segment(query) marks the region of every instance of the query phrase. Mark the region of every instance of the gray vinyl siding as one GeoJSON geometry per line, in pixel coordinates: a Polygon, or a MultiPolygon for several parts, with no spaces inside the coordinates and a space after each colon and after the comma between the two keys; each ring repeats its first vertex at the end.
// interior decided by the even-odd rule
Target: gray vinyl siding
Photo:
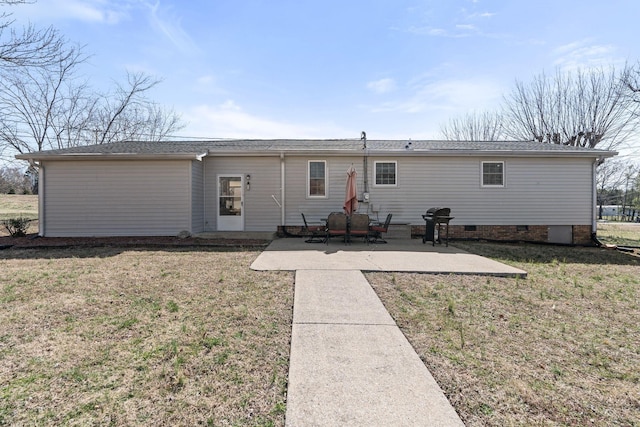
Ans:
{"type": "Polygon", "coordinates": [[[45,162],[45,235],[50,237],[63,236],[151,236],[174,235],[189,229],[191,220],[190,161],[84,161],[73,161],[45,162]]]}
{"type": "MultiPolygon", "coordinates": [[[[346,185],[347,171],[352,163],[357,171],[358,193],[360,198],[364,189],[363,170],[363,157],[295,157],[291,156],[286,158],[286,225],[302,225],[302,212],[309,222],[317,222],[327,217],[329,213],[336,211],[342,211],[344,202],[346,185]],[[309,160],[326,160],[326,171],[328,175],[327,198],[307,197],[308,164],[309,160]]],[[[369,171],[373,166],[372,162],[369,162],[369,171]]]]}
{"type": "MultiPolygon", "coordinates": [[[[250,176],[250,190],[244,189],[244,231],[275,231],[281,223],[281,210],[272,196],[285,205],[285,225],[302,225],[301,212],[314,222],[327,217],[330,212],[343,210],[347,169],[353,164],[357,171],[358,191],[360,199],[364,190],[363,156],[285,156],[286,195],[283,201],[281,190],[281,159],[276,156],[207,156],[202,162],[189,160],[44,161],[43,179],[44,236],[80,236],[175,235],[184,229],[193,232],[217,230],[217,175],[224,174],[250,176]],[[326,160],[328,181],[326,198],[311,198],[307,196],[308,160],[326,160]]],[[[441,156],[390,156],[369,156],[368,171],[370,203],[361,203],[359,211],[381,219],[391,212],[395,223],[424,224],[421,216],[429,207],[450,207],[457,225],[547,225],[554,226],[592,224],[592,159],[588,158],[441,156]],[[505,186],[501,188],[482,188],[480,172],[482,161],[505,161],[505,186]],[[397,161],[397,187],[375,186],[374,161],[397,161]]]]}
{"type": "Polygon", "coordinates": [[[421,215],[431,207],[450,207],[456,224],[475,225],[570,225],[591,223],[592,180],[590,159],[514,158],[495,158],[433,157],[429,158],[387,158],[398,161],[398,186],[394,188],[383,188],[372,186],[371,191],[371,204],[378,207],[381,218],[388,213],[394,213],[394,221],[418,224],[423,222],[421,215]],[[483,161],[505,161],[505,186],[500,188],[481,187],[481,162],[483,161]]]}
{"type": "MultiPolygon", "coordinates": [[[[389,212],[393,214],[393,222],[402,222],[418,225],[423,224],[422,214],[430,207],[451,207],[455,224],[472,225],[574,225],[591,223],[592,179],[591,172],[592,160],[584,158],[566,158],[434,157],[418,156],[414,157],[372,156],[368,162],[370,203],[361,203],[359,211],[383,220],[389,212]],[[481,186],[481,161],[505,161],[505,186],[501,188],[486,188],[481,186]],[[374,161],[397,161],[397,187],[375,186],[374,161]]],[[[347,168],[353,163],[358,173],[358,193],[360,199],[364,190],[363,167],[363,157],[286,157],[286,203],[287,207],[286,220],[287,225],[297,225],[301,223],[300,212],[313,221],[325,218],[331,211],[341,211],[344,200],[347,168]],[[328,195],[326,199],[308,198],[306,193],[307,167],[308,160],[326,160],[329,176],[328,195]]]]}
{"type": "Polygon", "coordinates": [[[272,198],[272,194],[279,200],[281,199],[280,168],[280,159],[274,156],[270,157],[208,157],[204,158],[205,206],[205,231],[217,231],[217,176],[221,174],[242,175],[250,175],[250,190],[244,189],[244,231],[268,231],[275,232],[280,224],[281,213],[280,209],[272,198]]]}
{"type": "Polygon", "coordinates": [[[192,206],[191,229],[191,233],[198,233],[204,231],[204,170],[203,161],[191,161],[191,208],[192,206]]]}

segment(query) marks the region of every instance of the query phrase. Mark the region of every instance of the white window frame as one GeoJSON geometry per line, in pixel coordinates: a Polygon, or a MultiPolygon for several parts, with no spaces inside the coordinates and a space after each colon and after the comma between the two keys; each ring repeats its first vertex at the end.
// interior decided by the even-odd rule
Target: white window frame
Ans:
{"type": "Polygon", "coordinates": [[[377,161],[374,161],[374,177],[373,182],[375,187],[397,187],[399,179],[398,166],[397,161],[389,160],[381,160],[377,161]],[[395,183],[391,184],[377,184],[377,177],[378,175],[377,170],[377,166],[379,163],[394,164],[395,178],[395,183]]]}
{"type": "Polygon", "coordinates": [[[307,198],[314,199],[324,199],[328,198],[329,189],[328,186],[328,168],[326,160],[308,160],[307,165],[307,171],[306,190],[307,198]],[[311,189],[310,181],[311,179],[311,163],[324,163],[324,185],[325,195],[313,195],[310,193],[311,189]]]}
{"type": "Polygon", "coordinates": [[[480,183],[482,188],[504,188],[506,185],[506,166],[505,161],[482,161],[480,171],[480,183]],[[484,179],[485,179],[484,170],[484,164],[502,164],[502,184],[485,184],[484,179]]]}

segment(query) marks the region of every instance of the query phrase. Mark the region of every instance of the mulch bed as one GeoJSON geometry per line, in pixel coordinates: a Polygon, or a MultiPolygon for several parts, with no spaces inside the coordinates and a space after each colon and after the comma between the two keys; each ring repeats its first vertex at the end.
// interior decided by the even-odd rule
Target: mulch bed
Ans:
{"type": "Polygon", "coordinates": [[[80,237],[68,238],[40,237],[35,234],[29,234],[23,237],[0,236],[0,249],[34,249],[76,247],[188,247],[263,248],[269,245],[270,240],[256,239],[210,239],[190,237],[185,238],[173,237],[146,237],[80,237]]]}

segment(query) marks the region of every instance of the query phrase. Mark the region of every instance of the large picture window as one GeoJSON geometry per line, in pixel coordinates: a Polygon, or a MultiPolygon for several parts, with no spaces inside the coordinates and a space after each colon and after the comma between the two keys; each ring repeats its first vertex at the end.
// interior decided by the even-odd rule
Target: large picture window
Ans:
{"type": "Polygon", "coordinates": [[[308,197],[327,198],[327,174],[326,161],[322,160],[308,161],[308,178],[307,182],[308,192],[307,190],[308,197]]]}
{"type": "Polygon", "coordinates": [[[505,163],[502,161],[487,161],[482,163],[482,168],[481,185],[484,187],[505,187],[505,163]]]}
{"type": "Polygon", "coordinates": [[[375,170],[375,177],[374,181],[376,186],[397,186],[397,162],[393,161],[376,161],[374,166],[375,170]]]}

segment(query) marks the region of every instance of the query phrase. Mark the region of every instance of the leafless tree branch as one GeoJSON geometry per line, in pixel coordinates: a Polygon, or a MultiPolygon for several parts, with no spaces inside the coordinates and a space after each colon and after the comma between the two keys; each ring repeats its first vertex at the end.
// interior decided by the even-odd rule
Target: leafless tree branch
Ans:
{"type": "Polygon", "coordinates": [[[462,117],[450,119],[445,125],[441,126],[441,133],[446,140],[459,141],[496,141],[504,139],[503,118],[500,113],[493,113],[485,112],[481,113],[475,112],[462,117]]]}
{"type": "Polygon", "coordinates": [[[639,106],[633,104],[625,93],[624,76],[631,71],[626,67],[619,73],[614,68],[566,73],[559,71],[552,77],[542,74],[537,76],[529,85],[517,80],[514,90],[505,98],[505,130],[508,137],[517,140],[536,140],[542,142],[592,148],[597,146],[608,149],[613,149],[621,144],[636,130],[638,122],[637,115],[639,106]]]}

